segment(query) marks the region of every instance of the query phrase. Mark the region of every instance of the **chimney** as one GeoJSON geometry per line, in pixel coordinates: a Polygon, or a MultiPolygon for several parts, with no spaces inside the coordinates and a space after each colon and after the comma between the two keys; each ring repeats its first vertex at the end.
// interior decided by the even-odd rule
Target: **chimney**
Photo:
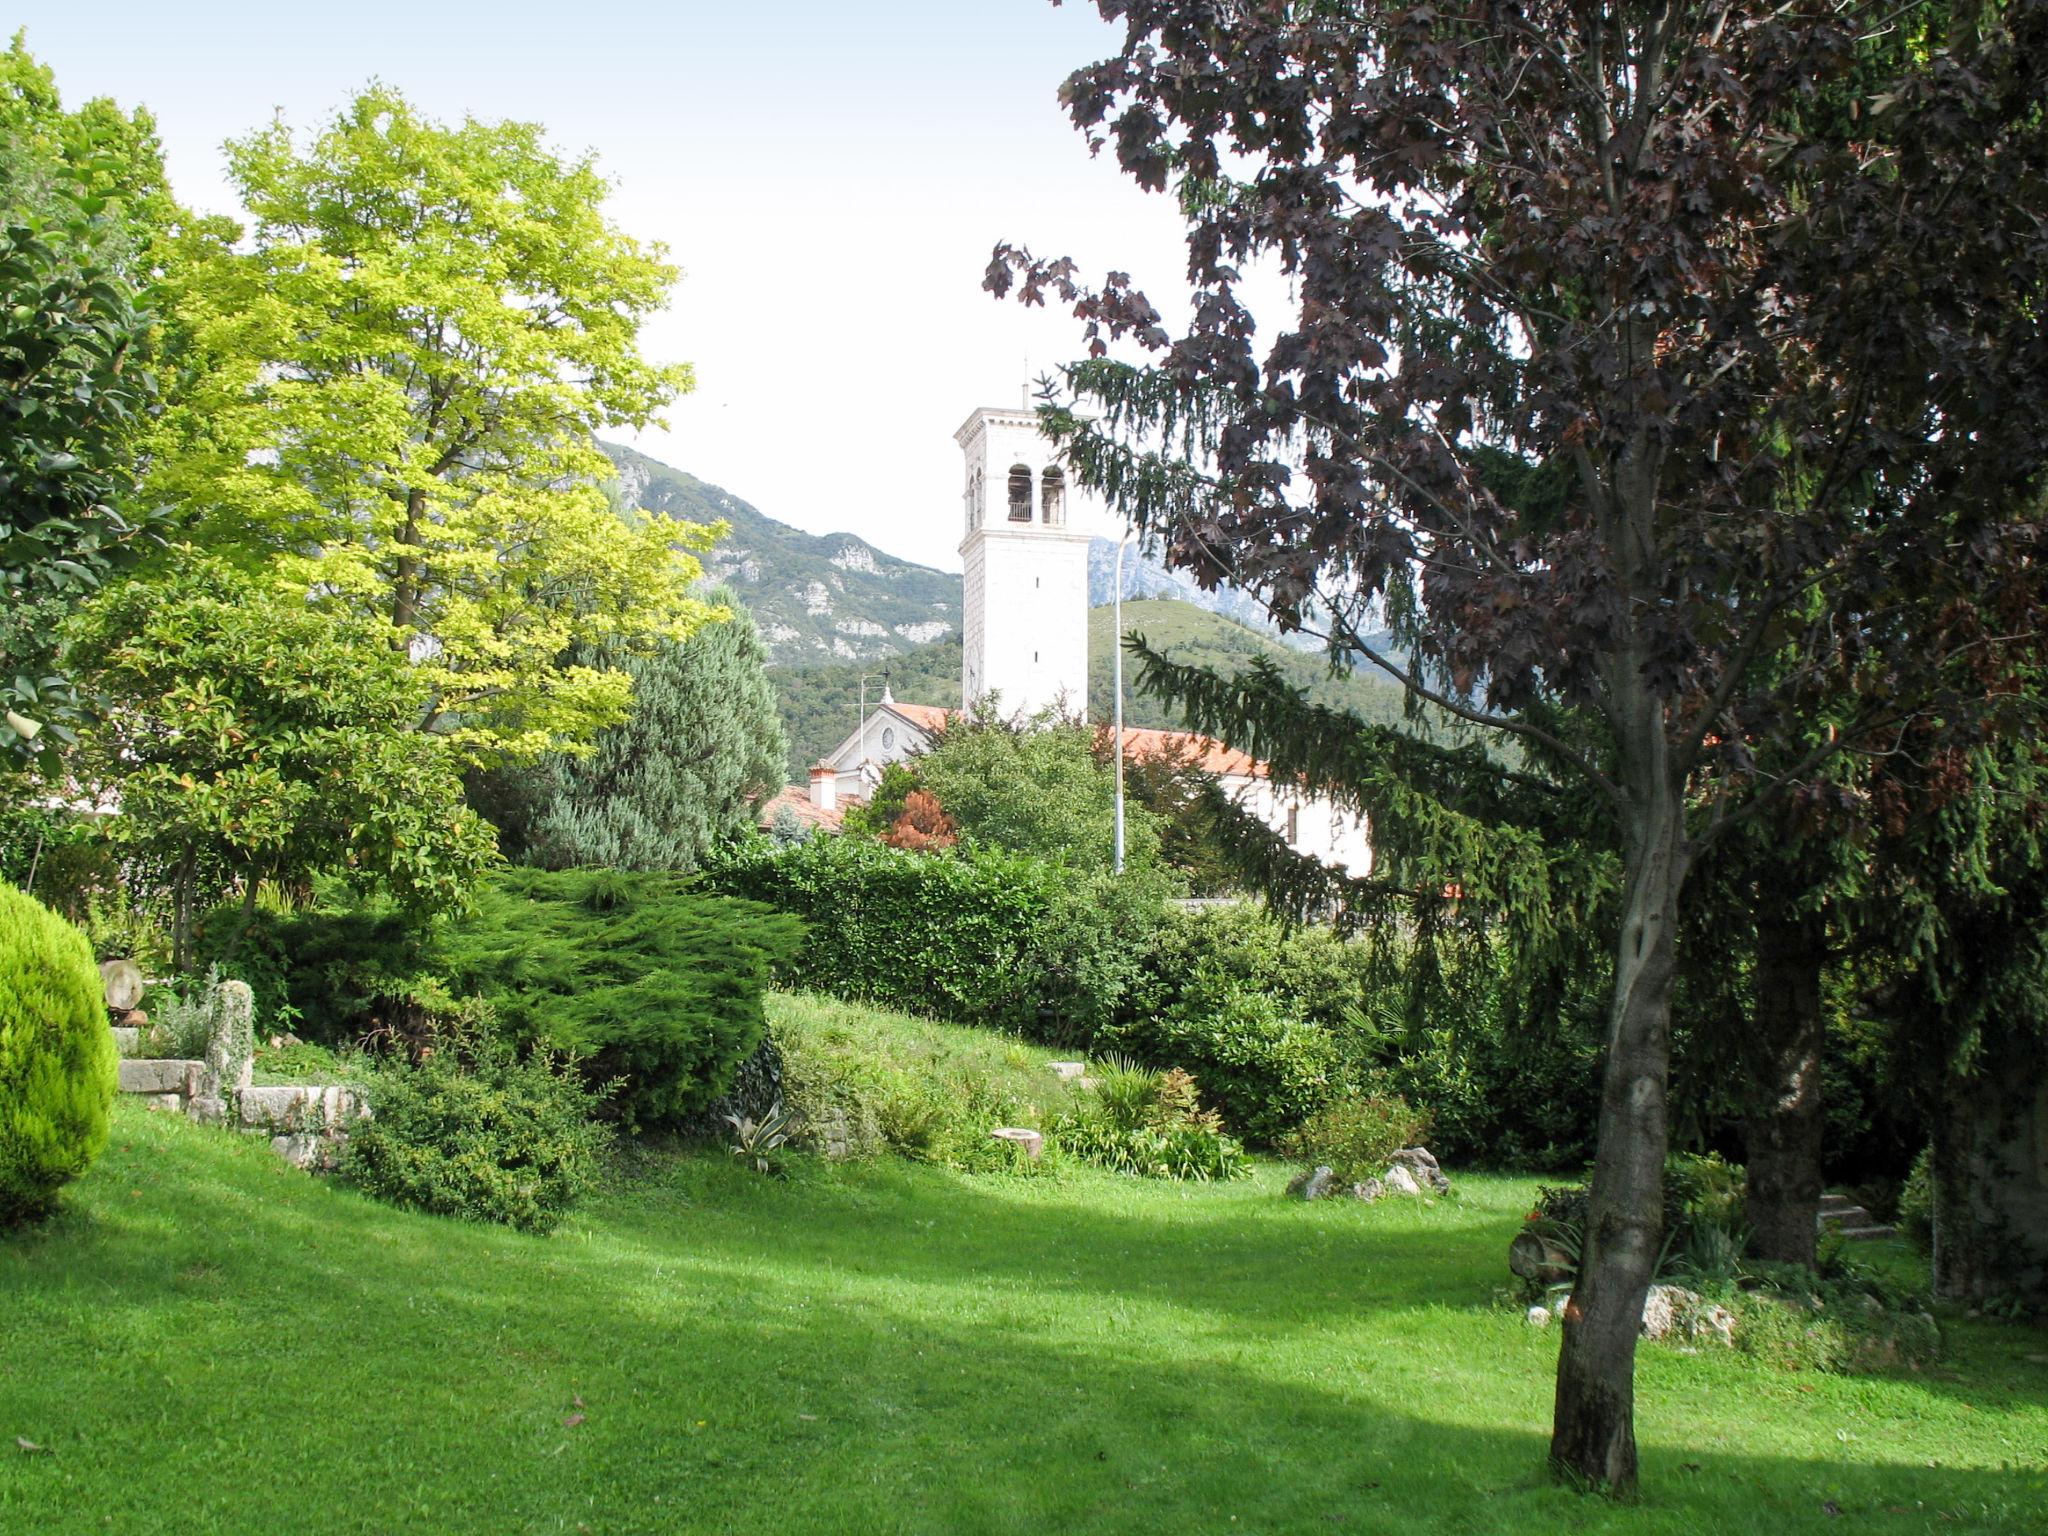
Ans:
{"type": "Polygon", "coordinates": [[[810,772],[810,799],[813,806],[822,810],[832,810],[836,808],[837,789],[837,771],[823,762],[813,766],[810,772]]]}

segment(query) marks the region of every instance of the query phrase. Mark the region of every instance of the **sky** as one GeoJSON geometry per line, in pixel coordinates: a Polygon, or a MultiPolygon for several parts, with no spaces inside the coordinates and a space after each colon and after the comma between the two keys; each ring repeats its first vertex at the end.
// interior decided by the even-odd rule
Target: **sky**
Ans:
{"type": "MultiPolygon", "coordinates": [[[[1172,204],[1121,177],[1108,154],[1097,160],[1057,105],[1057,86],[1073,69],[1116,52],[1117,35],[1088,4],[1025,0],[678,0],[634,4],[353,0],[347,7],[275,0],[17,0],[0,12],[54,72],[68,105],[101,95],[155,112],[177,196],[204,212],[239,212],[219,147],[274,118],[310,132],[371,78],[396,87],[434,117],[537,120],[565,153],[593,152],[615,187],[610,214],[631,235],[663,243],[685,274],[669,307],[642,332],[652,357],[694,364],[699,388],[667,411],[667,426],[626,440],[810,532],[852,531],[891,553],[957,571],[961,473],[953,432],[975,406],[1018,404],[1026,379],[1081,352],[1079,321],[983,294],[980,277],[999,238],[1078,260],[1084,272],[1128,270],[1162,302],[1185,265],[1172,204]]],[[[1076,516],[1112,532],[1098,508],[1076,516]]]]}

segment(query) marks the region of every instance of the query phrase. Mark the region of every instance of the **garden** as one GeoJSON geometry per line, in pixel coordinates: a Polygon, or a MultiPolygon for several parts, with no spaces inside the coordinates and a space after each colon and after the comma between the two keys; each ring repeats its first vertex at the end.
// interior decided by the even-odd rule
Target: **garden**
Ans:
{"type": "Polygon", "coordinates": [[[1197,580],[1251,594],[1277,628],[1402,685],[1400,719],[1332,709],[1266,659],[1227,674],[1119,637],[1151,701],[1246,754],[1274,805],[1321,799],[1371,830],[1370,869],[1306,859],[1188,751],[1149,756],[1056,706],[1022,716],[984,698],[864,780],[830,831],[774,813],[789,756],[762,632],[705,566],[729,530],[647,514],[597,436],[646,428],[694,379],[645,345],[678,271],[619,224],[606,178],[523,121],[441,120],[374,83],[309,133],[280,118],[224,148],[245,223],[180,205],[147,111],[64,98],[18,36],[0,67],[0,1448],[0,1525],[83,1530],[1076,1530],[2040,1531],[2048,1512],[2048,771],[2036,724],[2042,698],[2048,11],[2017,2],[1967,24],[1934,7],[1862,24],[1758,8],[1738,25],[1616,25],[1637,63],[1552,70],[1604,45],[1510,16],[1106,3],[1129,21],[1123,53],[1069,80],[1064,108],[1141,185],[1176,188],[1198,301],[1180,338],[1130,281],[1000,244],[982,280],[996,296],[1070,305],[1091,355],[1043,381],[1035,422],[1084,487],[1197,580]],[[1293,314],[1264,357],[1238,296],[1241,255],[1280,263],[1293,314]],[[1606,125],[1665,113],[1617,180],[1606,125]]]}

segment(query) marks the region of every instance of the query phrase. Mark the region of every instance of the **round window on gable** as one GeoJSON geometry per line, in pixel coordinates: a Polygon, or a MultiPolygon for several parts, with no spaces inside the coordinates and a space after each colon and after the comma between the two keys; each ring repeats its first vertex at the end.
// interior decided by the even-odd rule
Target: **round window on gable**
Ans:
{"type": "Polygon", "coordinates": [[[881,745],[885,751],[894,749],[896,738],[896,734],[892,728],[885,728],[881,737],[881,745]]]}

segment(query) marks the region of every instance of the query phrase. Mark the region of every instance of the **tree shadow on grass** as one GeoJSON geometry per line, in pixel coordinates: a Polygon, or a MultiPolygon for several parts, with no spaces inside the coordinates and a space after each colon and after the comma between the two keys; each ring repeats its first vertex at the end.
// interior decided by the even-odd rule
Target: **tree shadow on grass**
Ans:
{"type": "Polygon", "coordinates": [[[1206,1218],[1122,1217],[921,1173],[863,1178],[843,1189],[778,1187],[711,1173],[639,1204],[614,1199],[549,1241],[394,1212],[308,1182],[181,1126],[102,1170],[78,1216],[6,1250],[0,1264],[0,1431],[27,1435],[50,1452],[0,1462],[0,1521],[40,1512],[40,1528],[187,1531],[272,1529],[283,1511],[325,1531],[885,1532],[1434,1531],[1796,1532],[1841,1529],[2035,1531],[2048,1494],[2039,1475],[1829,1462],[1817,1427],[1812,1458],[1650,1445],[1643,1505],[1625,1509],[1555,1489],[1541,1473],[1548,1382],[1511,1383],[1479,1402],[1426,1336],[1383,1361],[1353,1359],[1338,1319],[1429,1307],[1438,1282],[1403,1283],[1382,1268],[1421,1264],[1438,1232],[1392,1232],[1371,1266],[1282,1221],[1234,1236],[1206,1218]],[[1300,1295],[1298,1264],[1332,1265],[1386,1290],[1333,1303],[1300,1295]]]}

